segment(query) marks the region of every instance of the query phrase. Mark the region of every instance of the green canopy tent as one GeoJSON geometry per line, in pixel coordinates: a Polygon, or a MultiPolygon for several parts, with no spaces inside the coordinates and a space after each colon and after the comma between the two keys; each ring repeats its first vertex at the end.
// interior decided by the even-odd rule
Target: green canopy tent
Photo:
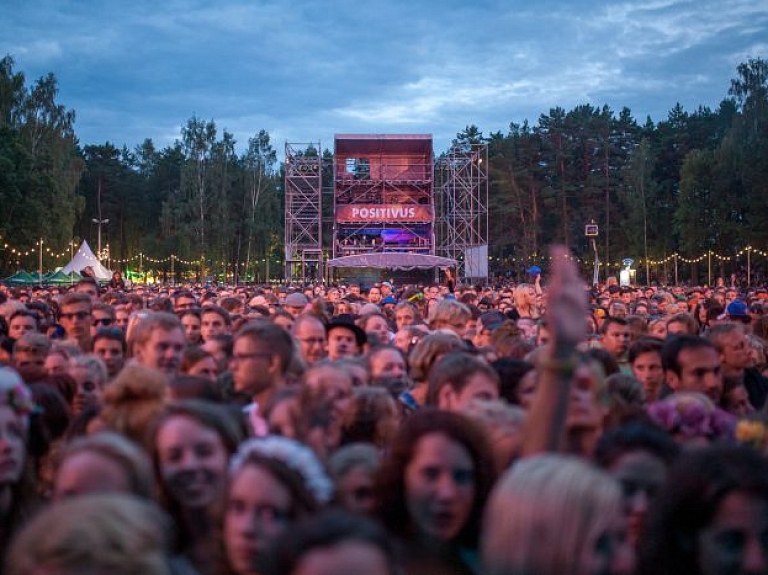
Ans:
{"type": "Polygon", "coordinates": [[[48,274],[43,278],[43,283],[47,285],[71,285],[77,283],[82,277],[81,275],[74,271],[69,274],[66,274],[60,270],[56,272],[48,274]]]}
{"type": "Polygon", "coordinates": [[[2,280],[6,285],[15,286],[29,286],[36,285],[39,281],[34,276],[27,272],[22,270],[2,280]]]}

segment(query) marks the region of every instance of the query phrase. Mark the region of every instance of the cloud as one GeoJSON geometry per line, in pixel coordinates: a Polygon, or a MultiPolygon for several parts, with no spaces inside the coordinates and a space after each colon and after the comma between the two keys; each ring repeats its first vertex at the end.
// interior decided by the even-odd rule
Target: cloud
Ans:
{"type": "Polygon", "coordinates": [[[319,140],[330,144],[334,132],[430,132],[447,143],[455,133],[473,122],[487,132],[506,128],[510,121],[534,120],[555,105],[568,109],[581,103],[608,104],[615,110],[627,105],[643,119],[647,113],[659,120],[679,100],[687,107],[715,104],[725,96],[737,62],[768,53],[768,5],[752,0],[636,0],[616,3],[605,0],[540,0],[535,3],[504,0],[446,0],[439,4],[397,0],[365,4],[352,0],[218,0],[133,0],[130,11],[115,3],[84,3],[73,0],[11,1],[7,18],[0,20],[0,50],[16,54],[17,68],[34,78],[53,70],[59,79],[61,103],[77,110],[77,131],[84,143],[110,141],[132,147],[149,136],[160,146],[172,143],[189,116],[212,119],[235,135],[241,147],[262,127],[273,135],[273,142],[319,140]]]}
{"type": "Polygon", "coordinates": [[[33,64],[43,64],[50,65],[59,60],[63,53],[61,45],[58,41],[52,40],[38,40],[23,44],[11,45],[6,48],[6,52],[18,59],[22,59],[26,62],[33,64]]]}

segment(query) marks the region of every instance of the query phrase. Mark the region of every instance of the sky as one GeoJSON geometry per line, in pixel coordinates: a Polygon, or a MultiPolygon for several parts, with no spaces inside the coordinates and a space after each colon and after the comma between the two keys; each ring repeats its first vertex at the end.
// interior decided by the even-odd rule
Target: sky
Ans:
{"type": "Polygon", "coordinates": [[[133,148],[150,137],[159,148],[173,143],[191,116],[211,121],[234,135],[241,153],[250,138],[265,128],[279,154],[286,143],[318,143],[331,150],[335,133],[433,133],[437,153],[468,125],[475,124],[485,133],[507,132],[510,122],[535,121],[556,105],[568,110],[585,103],[610,106],[616,113],[627,106],[639,122],[663,120],[678,101],[688,112],[705,105],[715,109],[726,95],[738,64],[752,57],[768,58],[768,0],[645,0],[618,2],[591,0],[249,0],[0,0],[0,56],[10,54],[30,82],[52,71],[59,81],[59,103],[76,111],[75,129],[82,145],[108,143],[133,148]]]}

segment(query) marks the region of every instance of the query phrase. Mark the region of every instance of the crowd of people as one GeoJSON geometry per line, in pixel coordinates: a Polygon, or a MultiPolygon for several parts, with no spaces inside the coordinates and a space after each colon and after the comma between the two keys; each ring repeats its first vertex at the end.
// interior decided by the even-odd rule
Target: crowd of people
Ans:
{"type": "Polygon", "coordinates": [[[768,290],[747,286],[679,287],[586,286],[563,250],[555,248],[546,279],[537,274],[526,284],[490,286],[457,285],[449,274],[444,284],[407,285],[392,281],[304,286],[127,286],[118,273],[106,287],[87,277],[70,288],[0,288],[0,570],[5,574],[392,575],[472,574],[495,575],[699,575],[768,574],[768,362],[768,290]]]}

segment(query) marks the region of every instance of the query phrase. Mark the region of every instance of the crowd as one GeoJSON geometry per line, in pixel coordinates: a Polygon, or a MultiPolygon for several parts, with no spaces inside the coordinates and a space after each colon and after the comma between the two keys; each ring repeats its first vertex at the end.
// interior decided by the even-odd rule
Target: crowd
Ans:
{"type": "Polygon", "coordinates": [[[371,285],[210,287],[192,284],[178,288],[125,285],[118,272],[107,287],[87,277],[70,288],[0,288],[0,569],[7,574],[389,575],[473,574],[496,575],[689,575],[768,574],[768,363],[768,291],[749,287],[587,287],[563,251],[555,249],[547,278],[537,274],[526,284],[481,287],[454,284],[399,285],[386,281],[371,285]]]}

